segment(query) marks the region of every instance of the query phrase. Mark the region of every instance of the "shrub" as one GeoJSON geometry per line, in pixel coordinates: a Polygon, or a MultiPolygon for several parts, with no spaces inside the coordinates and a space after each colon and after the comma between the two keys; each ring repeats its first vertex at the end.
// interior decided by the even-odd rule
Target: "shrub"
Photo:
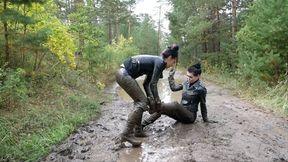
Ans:
{"type": "Polygon", "coordinates": [[[23,69],[19,68],[15,70],[10,69],[6,69],[6,70],[0,68],[0,107],[4,108],[7,107],[14,107],[22,101],[24,101],[27,97],[28,90],[27,87],[27,83],[24,76],[25,75],[25,71],[23,69]]]}

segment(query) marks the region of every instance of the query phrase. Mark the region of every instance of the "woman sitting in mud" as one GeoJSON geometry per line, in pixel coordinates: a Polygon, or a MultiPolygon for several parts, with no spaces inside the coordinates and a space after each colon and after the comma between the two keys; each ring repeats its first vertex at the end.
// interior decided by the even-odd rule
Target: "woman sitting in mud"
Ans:
{"type": "MultiPolygon", "coordinates": [[[[157,106],[157,112],[154,113],[147,118],[143,120],[142,125],[143,128],[148,125],[152,123],[156,120],[163,114],[168,116],[180,122],[185,123],[192,123],[196,120],[199,102],[200,104],[202,117],[204,122],[208,122],[207,114],[206,101],[206,97],[207,91],[205,87],[200,79],[201,73],[201,64],[196,64],[191,66],[187,70],[186,77],[187,75],[187,80],[181,84],[177,85],[176,86],[174,78],[175,70],[176,69],[172,69],[169,73],[169,77],[168,78],[170,87],[172,91],[176,91],[183,90],[182,94],[181,105],[177,102],[167,103],[161,103],[161,106],[157,106]]],[[[153,101],[149,103],[154,105],[153,101]]]]}
{"type": "Polygon", "coordinates": [[[140,146],[142,141],[137,140],[134,136],[141,137],[147,137],[142,131],[141,123],[143,112],[149,109],[149,113],[153,113],[153,107],[148,108],[147,101],[148,103],[147,96],[154,103],[153,106],[161,103],[158,93],[157,86],[158,79],[162,77],[162,73],[165,68],[173,67],[176,63],[178,52],[179,47],[177,45],[173,45],[167,48],[164,52],[161,53],[162,57],[149,55],[142,55],[134,56],[128,59],[122,64],[120,69],[116,72],[116,81],[127,93],[134,101],[134,107],[133,111],[129,114],[126,126],[120,137],[120,141],[116,141],[122,143],[126,141],[130,143],[135,147],[140,146]],[[146,77],[143,84],[146,95],[143,92],[135,79],[142,75],[146,75],[146,77]]]}

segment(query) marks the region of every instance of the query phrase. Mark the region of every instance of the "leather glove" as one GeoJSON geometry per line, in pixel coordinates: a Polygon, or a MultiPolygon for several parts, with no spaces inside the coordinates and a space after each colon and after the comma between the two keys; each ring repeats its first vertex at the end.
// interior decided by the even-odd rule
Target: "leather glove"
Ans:
{"type": "Polygon", "coordinates": [[[169,72],[169,76],[174,76],[174,75],[176,71],[176,69],[172,68],[169,72]]]}
{"type": "Polygon", "coordinates": [[[159,111],[161,107],[161,103],[162,103],[160,99],[158,98],[156,98],[155,101],[155,106],[157,113],[159,111]]]}
{"type": "Polygon", "coordinates": [[[147,97],[148,103],[148,104],[150,108],[148,111],[151,115],[152,114],[159,111],[161,107],[161,100],[158,98],[156,98],[156,100],[152,97],[147,97]]]}

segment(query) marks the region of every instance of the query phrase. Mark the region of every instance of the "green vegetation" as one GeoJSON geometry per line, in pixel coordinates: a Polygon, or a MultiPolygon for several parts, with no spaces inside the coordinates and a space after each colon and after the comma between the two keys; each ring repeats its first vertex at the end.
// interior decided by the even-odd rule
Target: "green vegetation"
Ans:
{"type": "MultiPolygon", "coordinates": [[[[139,31],[143,32],[148,31],[153,33],[150,39],[157,40],[157,35],[150,18],[146,16],[145,29],[139,20],[129,12],[128,8],[136,2],[128,1],[122,2],[113,0],[96,2],[88,0],[86,5],[83,1],[33,0],[23,0],[13,1],[5,0],[0,2],[0,18],[1,22],[0,51],[0,148],[0,161],[37,161],[51,151],[52,146],[64,139],[79,126],[97,117],[101,103],[109,101],[109,96],[103,95],[103,89],[113,81],[115,70],[123,59],[141,52],[131,36],[139,31]],[[130,27],[125,23],[130,20],[130,27]]],[[[155,42],[146,45],[154,48],[149,52],[157,54],[155,42]]]]}
{"type": "Polygon", "coordinates": [[[174,9],[169,15],[172,39],[182,43],[180,63],[185,66],[197,62],[202,62],[207,76],[214,81],[218,81],[233,88],[242,96],[251,100],[258,104],[274,111],[282,112],[287,112],[288,106],[288,83],[288,56],[286,43],[287,39],[287,11],[288,2],[284,0],[277,1],[269,0],[259,0],[255,1],[247,0],[235,0],[225,1],[221,0],[205,1],[200,0],[183,2],[180,0],[171,0],[174,9]]]}
{"type": "Polygon", "coordinates": [[[207,78],[225,85],[236,90],[237,94],[254,101],[258,104],[280,112],[288,112],[288,76],[287,32],[287,1],[283,0],[276,1],[272,0],[225,0],[195,0],[191,1],[169,0],[173,8],[169,14],[171,34],[159,41],[158,35],[164,38],[165,34],[155,31],[155,22],[147,15],[133,15],[131,9],[136,2],[135,0],[98,0],[73,0],[1,0],[0,5],[0,104],[0,161],[36,161],[47,154],[53,145],[58,143],[65,138],[78,126],[96,117],[100,107],[99,103],[107,102],[107,96],[103,96],[103,88],[114,80],[114,71],[125,58],[141,53],[157,55],[169,43],[176,43],[180,45],[180,66],[185,67],[192,63],[201,62],[207,78]]]}

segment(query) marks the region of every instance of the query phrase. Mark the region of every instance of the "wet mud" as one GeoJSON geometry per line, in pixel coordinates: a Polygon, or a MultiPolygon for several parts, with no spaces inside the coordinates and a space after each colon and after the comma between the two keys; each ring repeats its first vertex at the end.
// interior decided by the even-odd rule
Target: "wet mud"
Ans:
{"type": "MultiPolygon", "coordinates": [[[[205,82],[208,91],[207,100],[208,117],[212,120],[217,121],[217,123],[203,123],[199,110],[195,124],[184,124],[177,122],[169,117],[163,116],[153,124],[145,128],[145,132],[150,136],[146,138],[141,138],[143,144],[138,148],[133,148],[129,143],[125,143],[126,148],[116,149],[115,140],[124,128],[128,114],[133,107],[131,100],[116,83],[105,91],[112,96],[112,101],[103,105],[100,118],[90,122],[78,129],[60,145],[56,146],[48,156],[41,161],[46,162],[59,162],[72,161],[79,162],[83,161],[90,162],[156,162],[160,161],[167,162],[207,162],[221,162],[225,161],[242,162],[288,162],[288,119],[283,117],[278,117],[250,103],[232,95],[229,91],[218,86],[210,82],[205,82]]],[[[167,76],[158,83],[159,92],[164,102],[179,101],[181,97],[181,92],[176,93],[170,91],[168,84],[167,76]]],[[[184,79],[178,74],[179,81],[184,79]]],[[[148,112],[143,115],[148,116],[148,112]]]]}

